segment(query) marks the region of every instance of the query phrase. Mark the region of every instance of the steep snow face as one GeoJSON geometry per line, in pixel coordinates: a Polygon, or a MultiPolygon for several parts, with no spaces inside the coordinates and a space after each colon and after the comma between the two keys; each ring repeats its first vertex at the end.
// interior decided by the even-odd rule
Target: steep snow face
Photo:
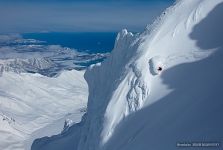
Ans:
{"type": "MultiPolygon", "coordinates": [[[[195,24],[191,30],[187,30],[188,24],[183,28],[181,26],[179,33],[181,33],[179,37],[175,34],[177,43],[166,42],[162,43],[162,31],[164,31],[163,24],[158,30],[160,34],[151,46],[152,50],[155,48],[168,48],[168,44],[173,44],[169,50],[171,53],[173,48],[179,48],[179,51],[183,50],[177,58],[177,53],[173,53],[169,56],[167,52],[163,52],[163,57],[168,56],[172,59],[168,59],[165,63],[166,67],[160,75],[156,76],[151,76],[151,92],[147,99],[143,109],[128,116],[124,121],[119,124],[111,138],[103,149],[112,150],[133,150],[138,149],[143,150],[154,149],[158,150],[169,149],[189,149],[181,143],[189,144],[196,143],[208,143],[214,145],[209,149],[222,149],[221,140],[223,137],[223,131],[221,130],[223,123],[221,117],[223,112],[222,108],[223,104],[222,98],[223,80],[222,81],[223,69],[222,61],[223,55],[223,31],[222,27],[223,23],[222,17],[223,11],[223,1],[183,1],[178,4],[174,14],[178,16],[185,6],[192,8],[191,13],[195,12],[195,24]],[[195,42],[194,46],[187,43],[180,43],[181,39],[185,38],[182,33],[187,33],[188,41],[195,42]],[[172,91],[163,97],[163,88],[166,84],[172,91]],[[198,6],[194,11],[194,5],[198,6]],[[161,45],[166,43],[166,46],[161,45]]],[[[205,149],[204,146],[200,147],[191,147],[192,150],[205,149]]],[[[155,51],[151,54],[159,55],[155,51]]],[[[190,24],[194,23],[191,19],[190,24]]],[[[144,56],[149,57],[145,53],[144,56]]],[[[165,20],[164,27],[166,22],[165,20]]]]}
{"type": "MultiPolygon", "coordinates": [[[[79,148],[81,150],[106,148],[103,146],[107,143],[114,133],[118,124],[130,114],[144,107],[148,107],[158,100],[164,97],[174,90],[163,84],[162,77],[162,72],[157,72],[157,67],[161,66],[164,72],[177,65],[201,60],[211,55],[217,47],[211,47],[205,51],[190,36],[194,29],[196,24],[198,24],[223,0],[215,0],[211,1],[207,0],[182,0],[172,7],[167,9],[155,23],[140,35],[134,35],[124,30],[118,35],[115,47],[110,57],[100,66],[96,66],[86,72],[85,77],[88,83],[89,87],[88,117],[85,125],[86,127],[86,133],[82,139],[79,148]],[[150,59],[153,62],[149,63],[150,59]]],[[[209,29],[214,26],[214,22],[206,25],[208,30],[209,29]]],[[[216,17],[222,18],[220,11],[216,17]]],[[[116,143],[111,144],[111,150],[116,143]]],[[[133,126],[133,123],[125,126],[133,126]]],[[[193,77],[193,72],[189,74],[193,77]]],[[[218,31],[222,31],[220,27],[218,31]]],[[[213,40],[217,38],[212,37],[213,40]]]]}
{"type": "Polygon", "coordinates": [[[222,139],[223,134],[221,128],[223,124],[221,117],[223,104],[221,91],[223,83],[222,78],[223,74],[222,61],[223,53],[222,28],[223,0],[180,0],[174,6],[169,8],[156,20],[154,24],[148,27],[143,33],[134,35],[126,30],[124,30],[118,34],[115,47],[110,56],[102,63],[90,67],[85,74],[85,78],[89,86],[88,110],[81,123],[72,127],[70,134],[74,136],[73,141],[67,135],[55,137],[44,143],[44,139],[37,141],[33,144],[33,149],[38,149],[38,141],[46,144],[40,149],[48,149],[52,148],[57,149],[57,144],[61,148],[64,142],[65,149],[92,150],[120,150],[178,149],[175,144],[178,142],[197,141],[218,141],[222,139]],[[216,90],[212,89],[216,86],[216,90]],[[212,97],[214,100],[212,104],[212,97]]]}
{"type": "Polygon", "coordinates": [[[63,129],[63,124],[65,119],[74,119],[73,122],[79,122],[81,117],[84,113],[83,110],[86,106],[88,91],[87,85],[83,77],[84,72],[72,70],[73,71],[65,71],[56,77],[52,78],[37,74],[23,73],[19,74],[12,72],[4,72],[0,78],[0,150],[19,150],[30,149],[31,144],[33,139],[40,137],[60,133],[63,129]]]}

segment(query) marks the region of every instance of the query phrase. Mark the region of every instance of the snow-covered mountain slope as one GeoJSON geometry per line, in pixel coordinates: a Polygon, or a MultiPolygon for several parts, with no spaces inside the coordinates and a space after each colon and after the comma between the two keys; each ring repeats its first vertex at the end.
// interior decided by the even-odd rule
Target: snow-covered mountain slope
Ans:
{"type": "Polygon", "coordinates": [[[87,103],[88,89],[86,82],[83,77],[85,71],[77,71],[74,70],[70,71],[64,71],[56,77],[48,77],[38,74],[24,73],[4,72],[0,78],[0,150],[19,150],[30,149],[32,141],[36,138],[60,133],[63,129],[65,119],[73,119],[74,122],[79,122],[87,103]]]}
{"type": "Polygon", "coordinates": [[[223,10],[223,0],[179,0],[175,5],[169,8],[156,20],[154,24],[148,27],[143,33],[134,35],[126,30],[119,33],[116,42],[115,47],[110,56],[101,64],[91,66],[85,75],[89,88],[88,107],[87,112],[82,119],[81,123],[72,126],[65,134],[37,140],[32,145],[32,150],[60,150],[64,149],[69,150],[134,150],[138,149],[143,150],[161,150],[166,149],[170,150],[179,149],[175,143],[194,142],[221,142],[223,135],[221,128],[223,125],[222,114],[223,100],[222,85],[223,67],[222,63],[223,53],[223,22],[222,18],[223,10]]]}

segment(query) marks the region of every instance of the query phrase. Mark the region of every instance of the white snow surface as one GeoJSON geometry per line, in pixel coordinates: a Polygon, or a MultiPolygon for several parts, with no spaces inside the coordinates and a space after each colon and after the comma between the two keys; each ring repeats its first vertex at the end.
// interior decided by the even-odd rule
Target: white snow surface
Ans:
{"type": "MultiPolygon", "coordinates": [[[[100,64],[92,66],[85,72],[85,78],[89,87],[88,107],[87,112],[82,119],[81,123],[73,125],[67,133],[58,135],[51,138],[44,138],[35,141],[32,146],[32,150],[60,150],[64,149],[69,150],[134,150],[138,149],[143,150],[169,150],[180,149],[176,145],[177,142],[200,142],[210,141],[221,142],[223,136],[223,132],[222,128],[223,124],[222,116],[223,112],[223,95],[222,91],[223,87],[223,61],[223,22],[222,18],[223,10],[223,0],[178,0],[175,5],[169,8],[150,26],[145,31],[140,34],[133,34],[125,30],[119,33],[117,37],[115,47],[110,56],[105,61],[100,64]],[[150,70],[158,65],[162,65],[164,69],[161,73],[155,74],[150,70]],[[149,63],[151,59],[156,63],[149,63]]],[[[193,150],[199,149],[198,147],[194,147],[193,150]]]]}
{"type": "Polygon", "coordinates": [[[75,122],[79,122],[83,113],[82,109],[86,107],[88,92],[87,84],[83,77],[85,71],[77,71],[74,70],[70,71],[64,71],[55,77],[48,77],[35,73],[37,74],[26,73],[4,72],[0,78],[0,150],[22,150],[26,149],[29,150],[34,139],[46,136],[51,136],[60,133],[63,129],[65,119],[71,119],[75,122]]]}

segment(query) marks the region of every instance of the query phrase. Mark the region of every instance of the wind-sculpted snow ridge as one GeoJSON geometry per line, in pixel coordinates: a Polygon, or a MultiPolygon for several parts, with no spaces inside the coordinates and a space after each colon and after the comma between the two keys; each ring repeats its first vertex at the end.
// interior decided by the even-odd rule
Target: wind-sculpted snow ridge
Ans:
{"type": "MultiPolygon", "coordinates": [[[[32,146],[33,150],[61,150],[65,148],[68,150],[134,150],[138,149],[143,150],[154,149],[158,150],[169,149],[173,150],[177,149],[185,143],[192,144],[192,142],[211,142],[219,147],[223,134],[221,128],[223,124],[223,120],[221,118],[223,102],[222,100],[223,96],[221,91],[223,83],[222,77],[223,75],[222,61],[223,53],[222,28],[223,0],[180,0],[173,6],[169,8],[150,26],[141,34],[133,34],[124,30],[118,34],[115,47],[111,54],[104,62],[93,65],[86,71],[85,78],[89,86],[88,109],[81,123],[72,126],[66,135],[60,135],[50,138],[46,141],[40,139],[35,141],[32,146]]],[[[193,147],[193,149],[198,149],[202,147],[193,147]]]]}

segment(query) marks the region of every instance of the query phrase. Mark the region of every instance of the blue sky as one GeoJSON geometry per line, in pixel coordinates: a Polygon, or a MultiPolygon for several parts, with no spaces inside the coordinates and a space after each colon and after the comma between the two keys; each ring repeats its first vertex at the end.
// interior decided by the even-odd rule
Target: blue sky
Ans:
{"type": "Polygon", "coordinates": [[[122,29],[122,28],[126,28],[131,31],[142,31],[146,25],[151,23],[155,18],[158,15],[167,7],[169,7],[175,0],[37,0],[0,0],[0,33],[13,33],[36,32],[101,32],[118,31],[122,29]]]}

